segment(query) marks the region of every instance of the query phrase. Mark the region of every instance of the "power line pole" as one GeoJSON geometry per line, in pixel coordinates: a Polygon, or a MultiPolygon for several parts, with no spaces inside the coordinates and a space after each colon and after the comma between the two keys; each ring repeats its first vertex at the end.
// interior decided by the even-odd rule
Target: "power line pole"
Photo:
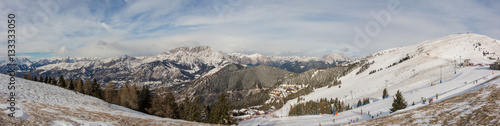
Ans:
{"type": "Polygon", "coordinates": [[[317,115],[319,115],[319,99],[317,99],[317,115]]]}
{"type": "Polygon", "coordinates": [[[442,83],[442,66],[440,66],[440,83],[442,83]]]}
{"type": "Polygon", "coordinates": [[[455,59],[455,63],[454,68],[455,72],[454,72],[456,75],[456,69],[457,63],[455,59]]]}
{"type": "Polygon", "coordinates": [[[351,92],[351,97],[353,100],[353,91],[351,89],[350,94],[351,92]]]}
{"type": "Polygon", "coordinates": [[[388,80],[385,80],[386,84],[385,82],[386,88],[388,87],[387,83],[388,85],[388,80]]]}

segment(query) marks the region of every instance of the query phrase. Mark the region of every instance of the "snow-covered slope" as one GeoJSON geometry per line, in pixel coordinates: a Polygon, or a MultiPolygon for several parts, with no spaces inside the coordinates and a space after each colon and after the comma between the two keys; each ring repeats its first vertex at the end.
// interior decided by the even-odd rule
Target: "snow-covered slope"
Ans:
{"type": "MultiPolygon", "coordinates": [[[[368,60],[371,65],[363,72],[356,74],[360,70],[356,70],[340,78],[342,84],[341,88],[335,87],[329,88],[325,87],[317,89],[313,92],[303,97],[307,101],[311,100],[315,101],[321,98],[338,98],[347,103],[352,105],[362,98],[370,98],[372,103],[359,108],[344,112],[335,117],[329,116],[302,117],[291,119],[296,121],[288,122],[283,124],[306,124],[318,125],[309,121],[300,122],[299,120],[311,120],[317,122],[326,122],[331,125],[331,119],[335,118],[339,120],[335,124],[347,123],[349,119],[360,117],[367,121],[369,118],[360,116],[360,110],[376,112],[382,111],[386,116],[393,100],[381,100],[382,90],[387,87],[389,94],[394,95],[397,90],[402,91],[410,105],[412,101],[418,102],[421,97],[425,97],[430,98],[437,93],[444,98],[467,92],[476,87],[476,84],[471,84],[473,80],[484,81],[483,77],[491,78],[500,74],[497,70],[493,76],[491,70],[485,69],[476,70],[470,67],[462,68],[458,68],[455,75],[455,60],[459,63],[467,59],[476,64],[490,64],[500,57],[500,41],[482,35],[474,34],[455,34],[432,40],[425,41],[415,45],[404,47],[389,49],[378,52],[358,60],[368,60]],[[437,86],[429,86],[432,84],[438,84],[437,86]],[[439,85],[440,81],[444,82],[439,85]],[[466,82],[470,84],[463,84],[466,82]]],[[[296,104],[297,99],[292,99],[287,102],[282,109],[273,113],[277,116],[287,116],[291,105],[296,104]]],[[[289,119],[278,119],[266,121],[258,120],[243,121],[242,124],[282,124],[281,122],[289,119]]],[[[413,109],[424,105],[406,108],[413,109]]]]}
{"type": "Polygon", "coordinates": [[[428,106],[397,113],[392,115],[363,122],[357,123],[354,125],[393,125],[397,124],[402,125],[496,125],[500,125],[500,101],[498,97],[500,94],[500,87],[496,79],[497,84],[491,85],[478,90],[456,96],[428,106]]]}
{"type": "MultiPolygon", "coordinates": [[[[102,100],[92,97],[71,91],[55,86],[47,84],[16,78],[16,110],[15,119],[7,116],[10,111],[5,109],[9,106],[7,102],[9,91],[6,84],[0,84],[0,105],[2,113],[0,115],[0,125],[17,125],[21,124],[26,125],[99,125],[103,126],[108,125],[205,125],[207,124],[202,124],[166,118],[161,118],[145,114],[112,104],[110,104],[102,100]]],[[[10,77],[0,73],[0,80],[5,83],[10,77]]]]}

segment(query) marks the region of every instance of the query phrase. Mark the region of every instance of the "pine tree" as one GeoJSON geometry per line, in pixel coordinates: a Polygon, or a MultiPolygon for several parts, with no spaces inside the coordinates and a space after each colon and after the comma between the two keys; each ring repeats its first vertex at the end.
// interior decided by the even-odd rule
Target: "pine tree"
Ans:
{"type": "Polygon", "coordinates": [[[201,99],[199,96],[194,99],[194,102],[191,103],[191,106],[192,114],[190,114],[190,118],[193,119],[190,121],[202,122],[203,114],[204,116],[203,112],[203,108],[204,108],[202,104],[201,103],[201,99]]]}
{"type": "Polygon", "coordinates": [[[191,113],[191,103],[189,102],[189,98],[186,96],[183,101],[181,105],[179,107],[181,111],[180,114],[180,118],[188,121],[193,121],[188,117],[191,113]]]}
{"type": "Polygon", "coordinates": [[[146,108],[150,108],[151,106],[151,98],[152,98],[151,94],[149,90],[149,87],[146,85],[145,84],[142,88],[140,93],[139,94],[138,103],[139,101],[139,111],[144,112],[146,112],[146,108]]]}
{"type": "Polygon", "coordinates": [[[24,75],[23,78],[28,80],[28,79],[27,75],[24,75]]]}
{"type": "Polygon", "coordinates": [[[48,79],[47,84],[52,84],[52,77],[49,76],[49,81],[48,79]]]}
{"type": "Polygon", "coordinates": [[[398,90],[396,94],[396,97],[393,102],[392,107],[390,110],[392,111],[390,112],[394,112],[398,110],[403,109],[407,107],[407,104],[400,91],[398,90]]]}
{"type": "Polygon", "coordinates": [[[45,76],[44,83],[49,83],[48,78],[48,76],[45,76]]]}
{"type": "Polygon", "coordinates": [[[68,89],[70,90],[74,90],[75,88],[74,83],[72,77],[70,77],[69,80],[69,84],[68,89]]]}
{"type": "Polygon", "coordinates": [[[96,80],[94,77],[92,84],[91,82],[90,91],[91,94],[90,95],[95,97],[98,98],[102,99],[101,95],[101,91],[99,83],[98,85],[96,80]]]}
{"type": "Polygon", "coordinates": [[[357,104],[357,107],[360,107],[362,104],[360,99],[357,104]]]}
{"type": "Polygon", "coordinates": [[[66,82],[65,83],[66,79],[65,81],[62,74],[61,73],[59,77],[58,84],[59,86],[65,88],[67,87],[66,82]]]}
{"type": "Polygon", "coordinates": [[[185,97],[183,102],[181,106],[180,107],[181,112],[180,113],[180,117],[185,120],[192,121],[201,122],[203,117],[203,105],[201,105],[201,99],[198,97],[195,98],[194,102],[190,102],[189,98],[187,97],[185,97]]]}
{"type": "Polygon", "coordinates": [[[158,90],[157,95],[153,97],[151,104],[152,104],[152,107],[147,109],[148,113],[162,117],[174,118],[178,118],[179,116],[179,112],[177,108],[177,106],[175,102],[175,99],[172,92],[167,88],[163,88],[158,90]]]}
{"type": "Polygon", "coordinates": [[[54,85],[58,86],[57,85],[57,79],[56,81],[55,77],[53,77],[52,80],[51,84],[54,85]]]}
{"type": "Polygon", "coordinates": [[[38,81],[38,77],[37,79],[36,74],[33,78],[33,81],[38,81]]]}
{"type": "Polygon", "coordinates": [[[212,110],[210,115],[211,117],[209,121],[210,123],[217,124],[232,124],[233,122],[229,117],[229,111],[231,110],[231,106],[227,101],[226,95],[223,91],[219,97],[219,98],[212,110]]]}
{"type": "Polygon", "coordinates": [[[26,79],[31,80],[32,80],[32,77],[30,72],[28,72],[26,76],[26,79]]]}
{"type": "Polygon", "coordinates": [[[363,101],[363,105],[369,104],[370,103],[369,98],[364,98],[363,101]]]}
{"type": "Polygon", "coordinates": [[[76,91],[82,93],[84,93],[83,82],[81,78],[78,78],[76,86],[76,91]]]}
{"type": "Polygon", "coordinates": [[[39,79],[40,80],[38,81],[43,83],[44,81],[42,75],[40,75],[39,79]]]}
{"type": "Polygon", "coordinates": [[[385,99],[388,95],[387,89],[385,88],[384,87],[383,94],[382,98],[385,99]]]}

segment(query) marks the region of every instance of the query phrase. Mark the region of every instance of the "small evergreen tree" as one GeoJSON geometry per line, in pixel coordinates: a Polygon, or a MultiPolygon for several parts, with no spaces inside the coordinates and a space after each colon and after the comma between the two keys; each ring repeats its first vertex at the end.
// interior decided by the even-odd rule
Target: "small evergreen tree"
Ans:
{"type": "Polygon", "coordinates": [[[362,104],[361,100],[359,100],[357,104],[357,107],[360,107],[362,104]]]}
{"type": "Polygon", "coordinates": [[[183,101],[181,105],[179,107],[181,111],[180,114],[180,118],[188,121],[193,121],[187,117],[189,116],[191,112],[190,108],[191,110],[191,105],[189,101],[189,98],[186,96],[183,101]]]}
{"type": "Polygon", "coordinates": [[[36,74],[33,78],[33,81],[38,81],[38,77],[37,79],[36,74]]]}
{"type": "Polygon", "coordinates": [[[407,104],[400,91],[398,90],[396,94],[396,97],[393,102],[392,107],[390,110],[392,111],[390,112],[394,112],[398,110],[403,109],[407,107],[407,104]]]}
{"type": "Polygon", "coordinates": [[[42,76],[41,74],[38,81],[43,83],[44,81],[42,76]]]}
{"type": "Polygon", "coordinates": [[[28,72],[26,76],[26,79],[31,80],[32,80],[32,77],[30,72],[28,72]]]}
{"type": "Polygon", "coordinates": [[[203,110],[204,107],[203,106],[201,103],[201,99],[199,96],[195,98],[194,102],[191,103],[192,110],[192,114],[189,116],[192,120],[191,121],[201,122],[203,121],[202,119],[204,115],[203,110]]]}
{"type": "Polygon", "coordinates": [[[384,87],[383,94],[382,98],[385,99],[388,95],[387,89],[385,88],[384,87]]]}
{"type": "Polygon", "coordinates": [[[227,101],[226,94],[223,92],[222,92],[218,100],[212,110],[211,113],[210,123],[217,124],[232,124],[233,122],[229,117],[229,111],[231,110],[231,106],[227,101]]]}
{"type": "Polygon", "coordinates": [[[151,106],[151,96],[152,98],[150,91],[149,92],[149,87],[146,85],[145,84],[142,88],[140,93],[139,94],[138,103],[139,101],[139,111],[144,112],[146,112],[146,108],[150,108],[151,106]]]}
{"type": "Polygon", "coordinates": [[[147,109],[148,113],[162,117],[174,118],[178,118],[179,116],[179,112],[177,108],[177,104],[175,102],[175,97],[174,97],[172,92],[167,88],[163,88],[159,90],[156,96],[151,100],[152,107],[147,109]]]}
{"type": "Polygon", "coordinates": [[[51,84],[53,85],[57,85],[57,79],[56,81],[55,77],[53,77],[52,80],[51,84]]]}
{"type": "Polygon", "coordinates": [[[49,81],[48,80],[48,76],[45,76],[44,83],[48,83],[49,81]]]}
{"type": "Polygon", "coordinates": [[[66,88],[66,86],[67,86],[62,74],[60,74],[58,82],[58,85],[61,87],[66,88]]]}
{"type": "Polygon", "coordinates": [[[69,82],[68,89],[70,90],[74,90],[75,88],[72,77],[69,78],[69,82]]]}
{"type": "Polygon", "coordinates": [[[95,97],[98,98],[102,99],[101,95],[101,91],[99,83],[98,85],[96,80],[94,77],[92,84],[91,82],[90,91],[91,94],[90,95],[95,97]]]}
{"type": "Polygon", "coordinates": [[[363,105],[369,104],[370,103],[369,98],[364,98],[363,101],[363,105]]]}

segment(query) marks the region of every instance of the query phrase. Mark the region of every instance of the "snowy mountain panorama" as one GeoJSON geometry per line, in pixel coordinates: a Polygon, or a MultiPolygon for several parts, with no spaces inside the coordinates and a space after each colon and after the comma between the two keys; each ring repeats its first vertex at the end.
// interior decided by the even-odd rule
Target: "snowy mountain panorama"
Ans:
{"type": "MultiPolygon", "coordinates": [[[[19,73],[25,73],[24,78],[16,78],[16,93],[15,118],[8,117],[9,109],[4,109],[0,123],[12,125],[209,125],[200,122],[226,124],[237,123],[241,125],[338,125],[405,124],[409,125],[454,124],[460,125],[471,124],[499,124],[498,112],[500,100],[496,97],[500,83],[500,71],[489,69],[489,65],[500,60],[500,41],[479,34],[454,34],[413,45],[383,50],[358,59],[352,60],[342,54],[331,54],[321,58],[299,57],[268,57],[257,54],[248,55],[236,53],[226,54],[205,46],[176,48],[154,56],[135,57],[125,56],[109,58],[82,58],[44,59],[32,62],[27,59],[19,59],[19,73]],[[309,69],[299,73],[287,71],[279,66],[293,62],[303,65],[320,63],[333,66],[325,67],[308,66],[309,69]],[[213,117],[218,114],[228,117],[221,120],[213,117]],[[393,109],[396,102],[401,108],[393,109]],[[383,97],[383,91],[387,89],[387,96],[383,97]],[[450,112],[455,116],[444,116],[450,112]],[[400,122],[394,120],[405,120],[400,122]]],[[[1,85],[1,108],[9,107],[9,91],[7,85],[1,85]]],[[[0,79],[8,81],[9,75],[0,75],[0,79]]]]}
{"type": "MultiPolygon", "coordinates": [[[[108,58],[69,58],[60,58],[42,59],[34,61],[25,58],[16,60],[18,73],[16,76],[21,77],[28,74],[35,76],[57,76],[62,73],[65,77],[82,78],[82,79],[91,78],[96,78],[100,84],[104,84],[109,81],[113,81],[120,84],[127,83],[135,83],[140,85],[151,84],[156,87],[159,84],[163,85],[176,86],[187,83],[192,80],[215,73],[220,69],[229,64],[234,63],[251,66],[266,65],[278,67],[293,72],[303,72],[313,68],[324,68],[350,62],[350,58],[342,54],[334,53],[321,58],[311,57],[299,57],[295,56],[289,57],[283,57],[275,56],[269,57],[258,54],[253,54],[249,55],[238,53],[232,53],[226,54],[207,46],[198,46],[196,47],[179,47],[157,55],[137,57],[123,56],[108,58]]],[[[0,72],[6,73],[8,61],[4,60],[0,62],[0,72]]]]}
{"type": "MultiPolygon", "coordinates": [[[[440,38],[426,41],[414,45],[383,50],[354,61],[350,64],[361,63],[355,70],[347,71],[346,75],[341,75],[330,84],[337,83],[338,86],[325,86],[314,88],[308,93],[299,94],[283,103],[282,107],[261,118],[250,119],[240,122],[241,125],[372,125],[389,125],[394,124],[417,125],[445,124],[452,125],[500,125],[500,119],[498,115],[500,100],[497,96],[500,83],[500,71],[489,69],[489,65],[498,61],[500,54],[500,41],[479,34],[454,34],[440,38]],[[398,97],[404,98],[406,106],[399,110],[392,112],[393,105],[398,97]],[[387,98],[383,98],[384,88],[388,93],[387,98]],[[400,96],[395,95],[398,91],[402,92],[400,96]],[[432,104],[428,103],[432,98],[432,104]]],[[[277,89],[292,97],[285,89],[291,86],[311,85],[310,81],[289,81],[281,85],[289,85],[277,89]]],[[[328,73],[328,69],[318,69],[310,74],[309,79],[326,76],[321,74],[328,73]]]]}

